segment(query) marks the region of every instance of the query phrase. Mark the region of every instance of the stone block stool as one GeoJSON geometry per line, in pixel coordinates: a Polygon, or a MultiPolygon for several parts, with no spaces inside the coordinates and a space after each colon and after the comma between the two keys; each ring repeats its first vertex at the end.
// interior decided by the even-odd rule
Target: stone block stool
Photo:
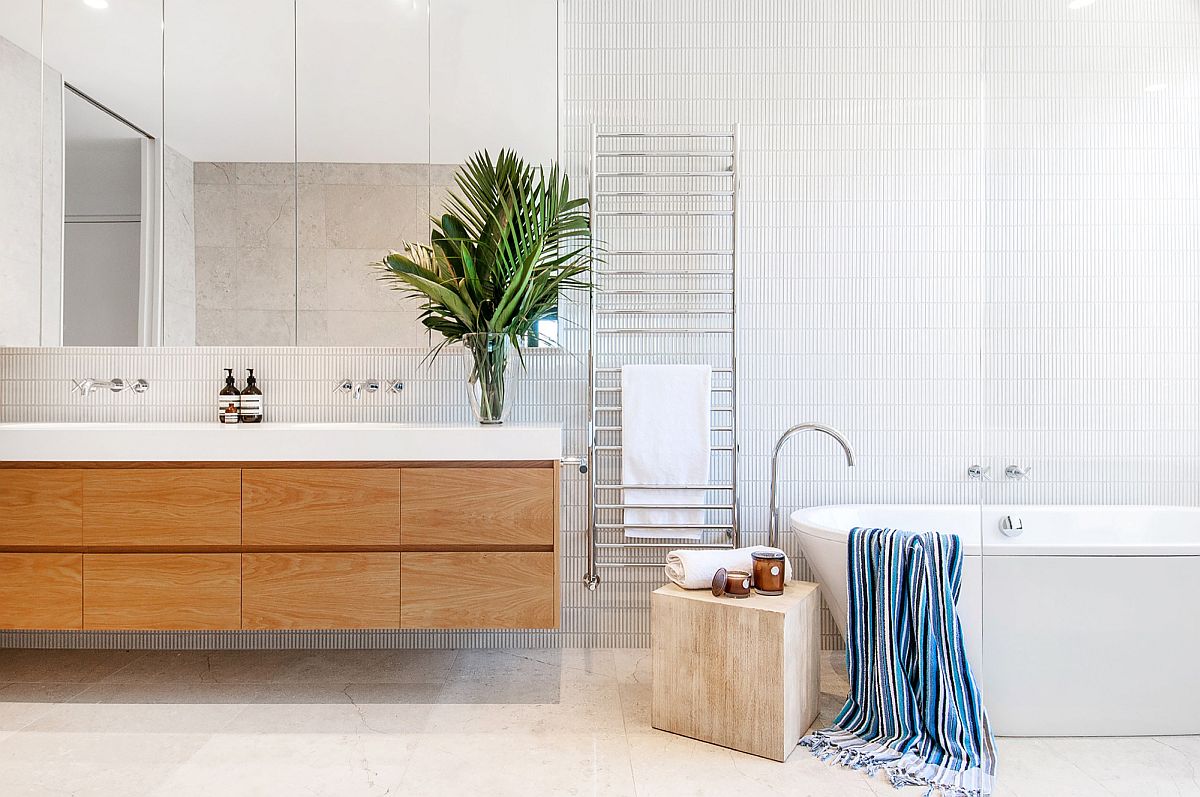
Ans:
{"type": "Polygon", "coordinates": [[[819,595],[816,583],[790,582],[782,596],[714,597],[709,590],[685,590],[669,583],[651,595],[651,624],[653,675],[652,727],[779,761],[786,760],[819,711],[819,595]]]}

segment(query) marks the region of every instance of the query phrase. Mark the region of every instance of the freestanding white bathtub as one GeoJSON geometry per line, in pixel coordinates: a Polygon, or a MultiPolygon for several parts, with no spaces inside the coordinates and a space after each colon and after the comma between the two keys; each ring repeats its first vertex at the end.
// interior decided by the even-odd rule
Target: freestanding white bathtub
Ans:
{"type": "Polygon", "coordinates": [[[1024,736],[1155,735],[1200,733],[1200,508],[1117,506],[844,505],[807,508],[791,515],[791,523],[843,634],[846,620],[846,540],[853,526],[958,533],[964,544],[963,581],[958,607],[968,654],[996,734],[1024,736]],[[1007,536],[1001,529],[1006,518],[1023,527],[1018,536],[1007,536]]]}

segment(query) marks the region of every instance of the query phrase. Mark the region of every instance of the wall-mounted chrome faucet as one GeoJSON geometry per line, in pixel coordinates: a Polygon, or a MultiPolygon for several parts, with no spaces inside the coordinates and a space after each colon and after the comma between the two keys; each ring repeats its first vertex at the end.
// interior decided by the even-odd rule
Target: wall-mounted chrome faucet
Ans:
{"type": "Polygon", "coordinates": [[[855,456],[852,448],[844,435],[831,427],[814,423],[804,423],[792,427],[783,433],[775,445],[771,460],[769,539],[768,544],[773,547],[778,547],[779,538],[777,497],[778,491],[778,459],[783,445],[794,435],[802,432],[813,431],[825,434],[835,439],[841,446],[845,454],[848,467],[855,467],[855,456]]]}
{"type": "Polygon", "coordinates": [[[334,391],[349,394],[356,400],[360,399],[363,393],[373,394],[385,390],[389,393],[399,393],[404,390],[404,382],[400,380],[394,380],[384,383],[377,379],[368,379],[360,381],[356,381],[349,379],[343,379],[335,386],[334,391]]]}
{"type": "Polygon", "coordinates": [[[110,380],[100,380],[93,378],[87,378],[82,380],[74,380],[72,391],[84,396],[89,396],[94,393],[103,390],[109,390],[114,393],[120,393],[126,390],[131,390],[139,395],[149,391],[150,383],[146,380],[140,378],[130,383],[120,378],[114,378],[110,380]]]}
{"type": "Polygon", "coordinates": [[[990,480],[989,474],[991,470],[990,466],[972,465],[967,468],[967,475],[970,480],[983,481],[990,480]]]}
{"type": "Polygon", "coordinates": [[[1023,468],[1016,465],[1010,465],[1005,468],[1004,474],[1006,479],[1019,481],[1028,478],[1032,468],[1031,466],[1023,468]]]}

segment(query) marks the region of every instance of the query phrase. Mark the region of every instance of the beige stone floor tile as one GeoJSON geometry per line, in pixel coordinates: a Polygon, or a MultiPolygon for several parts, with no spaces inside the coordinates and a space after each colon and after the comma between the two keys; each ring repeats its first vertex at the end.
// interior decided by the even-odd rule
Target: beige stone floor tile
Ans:
{"type": "Polygon", "coordinates": [[[604,649],[568,649],[559,650],[551,649],[517,649],[501,651],[507,655],[520,659],[525,659],[568,670],[578,670],[595,674],[614,676],[616,672],[616,651],[604,649]]]}
{"type": "Polygon", "coordinates": [[[422,736],[401,784],[402,793],[417,795],[486,795],[490,797],[556,797],[560,795],[594,795],[608,797],[631,797],[636,794],[626,739],[623,734],[583,733],[542,734],[515,730],[502,733],[432,733],[422,736]]]}
{"type": "Polygon", "coordinates": [[[399,783],[418,740],[417,736],[368,732],[347,734],[286,732],[270,733],[230,733],[214,736],[151,793],[157,797],[295,797],[381,797],[401,794],[399,783]]]}
{"type": "Polygon", "coordinates": [[[276,684],[259,686],[252,702],[242,708],[225,729],[230,733],[346,734],[377,733],[418,733],[427,726],[430,712],[439,698],[442,688],[441,684],[276,684]]]}
{"type": "Polygon", "coordinates": [[[141,733],[208,734],[224,729],[252,702],[259,687],[251,685],[218,685],[187,683],[145,684],[103,683],[90,686],[54,707],[27,727],[31,733],[54,732],[89,734],[104,734],[134,731],[141,733]]]}
{"type": "Polygon", "coordinates": [[[703,797],[728,794],[777,795],[791,797],[871,796],[875,793],[863,773],[830,766],[801,750],[795,751],[784,764],[666,732],[651,731],[632,733],[628,736],[631,759],[639,797],[703,797]]]}
{"type": "Polygon", "coordinates": [[[625,731],[617,680],[610,675],[554,665],[524,657],[497,652],[475,655],[464,652],[429,719],[430,732],[501,733],[588,733],[619,734],[625,731]]]}
{"type": "Polygon", "coordinates": [[[0,649],[0,683],[94,683],[114,673],[142,656],[143,651],[97,650],[74,650],[0,649]]]}
{"type": "Polygon", "coordinates": [[[458,655],[455,650],[343,650],[329,651],[310,650],[306,651],[284,651],[283,663],[271,679],[274,682],[299,683],[399,683],[421,684],[438,683],[447,680],[458,655]]]}
{"type": "Polygon", "coordinates": [[[0,741],[0,771],[3,775],[3,793],[15,797],[40,797],[44,795],[83,797],[137,797],[148,794],[186,761],[210,739],[209,735],[193,734],[119,732],[106,733],[44,732],[23,731],[0,741]]]}
{"type": "Polygon", "coordinates": [[[3,685],[0,689],[0,740],[28,726],[53,710],[59,704],[88,688],[88,684],[72,683],[63,684],[47,683],[19,683],[3,685]]]}
{"type": "Polygon", "coordinates": [[[282,669],[295,663],[297,657],[293,651],[147,651],[140,657],[103,679],[103,683],[138,683],[151,684],[190,683],[237,684],[268,683],[274,680],[282,669]]]}

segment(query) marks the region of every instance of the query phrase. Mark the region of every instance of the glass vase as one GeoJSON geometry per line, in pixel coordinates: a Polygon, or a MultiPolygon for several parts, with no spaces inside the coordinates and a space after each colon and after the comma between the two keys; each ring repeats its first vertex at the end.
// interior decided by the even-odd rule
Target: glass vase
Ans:
{"type": "Polygon", "coordinates": [[[467,386],[468,396],[475,415],[480,424],[502,424],[512,406],[512,391],[520,369],[512,362],[517,359],[511,351],[508,337],[500,333],[470,333],[463,336],[463,343],[466,350],[467,386]]]}

